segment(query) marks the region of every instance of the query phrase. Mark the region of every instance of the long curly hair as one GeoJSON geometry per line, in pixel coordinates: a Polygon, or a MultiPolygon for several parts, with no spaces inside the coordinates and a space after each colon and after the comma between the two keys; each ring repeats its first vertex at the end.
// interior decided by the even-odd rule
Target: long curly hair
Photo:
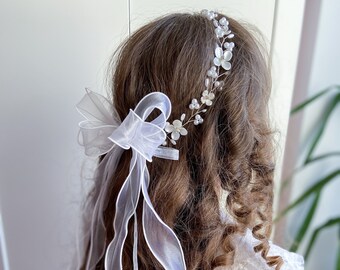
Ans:
{"type": "MultiPolygon", "coordinates": [[[[218,13],[218,19],[223,16],[228,17],[230,27],[235,35],[232,65],[231,71],[220,79],[224,81],[223,90],[218,92],[213,104],[203,116],[205,122],[199,126],[192,125],[187,127],[189,135],[180,137],[176,146],[179,151],[179,161],[154,158],[147,166],[150,173],[149,194],[156,211],[166,224],[172,228],[180,240],[188,269],[212,269],[216,267],[232,265],[235,251],[232,239],[235,234],[243,235],[248,227],[256,239],[260,240],[260,244],[254,247],[255,252],[259,252],[268,265],[280,269],[283,262],[280,256],[268,256],[269,244],[268,240],[271,233],[272,223],[273,182],[274,161],[272,131],[269,123],[268,110],[268,102],[271,88],[270,67],[266,50],[258,38],[257,32],[225,15],[218,13]],[[228,195],[224,203],[229,215],[237,222],[229,223],[222,220],[219,205],[222,190],[226,191],[228,195]],[[222,254],[217,252],[222,249],[222,254]]],[[[110,59],[108,74],[112,101],[120,117],[124,119],[132,108],[147,94],[154,91],[160,91],[168,95],[172,104],[171,122],[187,111],[192,98],[199,97],[204,89],[204,81],[214,55],[216,39],[213,23],[200,14],[175,13],[160,17],[140,28],[120,46],[110,59]]],[[[103,212],[107,246],[113,238],[113,219],[116,211],[115,206],[117,195],[128,173],[131,156],[131,149],[123,152],[108,188],[105,192],[108,202],[103,212]]],[[[141,226],[138,228],[138,260],[140,269],[163,269],[147,247],[141,226]]],[[[124,245],[123,258],[123,269],[132,269],[133,231],[133,223],[130,219],[128,236],[124,245]]],[[[95,183],[87,198],[87,204],[95,204],[97,195],[103,187],[100,183],[95,183]]],[[[142,197],[137,206],[138,223],[141,225],[142,197]]],[[[86,246],[82,269],[86,269],[89,240],[86,246]]],[[[104,269],[104,258],[98,262],[96,269],[104,269]]],[[[91,213],[86,213],[88,222],[97,222],[91,219],[91,213]]],[[[155,117],[155,110],[149,117],[155,117]]]]}

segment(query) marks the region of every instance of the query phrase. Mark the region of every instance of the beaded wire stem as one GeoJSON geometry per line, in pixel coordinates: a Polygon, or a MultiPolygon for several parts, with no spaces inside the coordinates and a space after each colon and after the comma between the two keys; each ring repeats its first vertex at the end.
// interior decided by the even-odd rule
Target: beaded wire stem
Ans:
{"type": "Polygon", "coordinates": [[[229,28],[229,21],[224,16],[217,21],[218,14],[212,11],[204,10],[200,13],[211,21],[212,21],[215,27],[215,32],[218,42],[216,43],[215,54],[211,68],[207,72],[207,76],[204,82],[206,88],[202,93],[200,100],[201,103],[194,97],[189,105],[189,109],[191,110],[191,114],[188,120],[184,123],[182,122],[186,119],[186,114],[182,113],[179,119],[174,120],[172,124],[167,121],[164,129],[166,133],[171,134],[171,139],[168,135],[166,140],[163,143],[164,146],[168,144],[167,139],[175,146],[177,140],[182,136],[188,135],[185,126],[192,122],[196,125],[202,124],[204,120],[200,114],[207,112],[206,106],[211,106],[215,97],[215,92],[223,90],[223,81],[217,80],[231,69],[230,59],[232,58],[232,51],[235,45],[233,42],[227,42],[226,39],[232,39],[234,35],[229,28]]]}

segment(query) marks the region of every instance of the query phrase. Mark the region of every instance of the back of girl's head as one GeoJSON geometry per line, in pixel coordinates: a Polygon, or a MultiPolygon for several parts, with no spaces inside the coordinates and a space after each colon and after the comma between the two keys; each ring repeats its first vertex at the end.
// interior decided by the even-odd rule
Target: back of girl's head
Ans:
{"type": "MultiPolygon", "coordinates": [[[[179,151],[179,161],[156,158],[147,164],[150,174],[149,194],[156,211],[166,224],[173,228],[181,243],[188,269],[209,269],[221,265],[229,265],[233,263],[234,248],[231,237],[236,234],[243,234],[248,227],[261,242],[255,249],[260,252],[270,265],[281,265],[280,257],[267,257],[268,247],[268,239],[271,229],[272,209],[272,191],[273,163],[271,133],[268,119],[267,104],[271,89],[270,75],[265,51],[255,35],[238,22],[228,17],[230,28],[235,35],[233,39],[235,45],[230,71],[219,79],[224,82],[222,90],[217,92],[214,103],[203,116],[205,122],[201,125],[188,125],[188,134],[180,138],[175,146],[179,151]],[[228,191],[227,201],[222,201],[234,222],[222,220],[219,206],[220,190],[228,191]],[[217,255],[220,250],[224,251],[222,255],[217,255]]],[[[190,113],[188,106],[193,98],[200,97],[204,90],[207,71],[211,65],[217,40],[212,22],[200,14],[189,14],[177,13],[159,18],[140,28],[119,47],[110,64],[109,74],[113,103],[121,119],[125,118],[129,112],[148,92],[159,91],[165,93],[171,100],[172,110],[169,122],[179,118],[183,112],[190,113]]],[[[131,150],[126,150],[123,154],[113,177],[110,189],[106,192],[109,202],[104,212],[107,242],[111,241],[114,235],[112,224],[115,211],[116,198],[124,180],[128,174],[131,150]]],[[[147,247],[141,226],[139,226],[138,255],[140,269],[163,269],[147,247]]],[[[132,269],[133,224],[129,223],[129,233],[124,247],[123,260],[124,269],[132,269]]],[[[141,197],[137,208],[139,225],[141,224],[142,198],[141,197]]],[[[94,185],[94,190],[98,191],[102,187],[94,185]]],[[[154,112],[148,118],[153,118],[158,115],[154,112]]],[[[103,268],[102,261],[99,269],[103,268]]],[[[225,15],[219,14],[219,18],[225,15]]]]}

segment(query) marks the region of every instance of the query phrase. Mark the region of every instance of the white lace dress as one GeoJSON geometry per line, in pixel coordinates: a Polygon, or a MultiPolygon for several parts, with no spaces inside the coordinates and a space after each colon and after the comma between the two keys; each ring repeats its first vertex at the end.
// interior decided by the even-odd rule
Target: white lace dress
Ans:
{"type": "MultiPolygon", "coordinates": [[[[261,242],[252,235],[251,229],[247,229],[245,236],[235,235],[233,242],[235,249],[235,253],[234,262],[233,266],[223,267],[218,267],[213,270],[272,270],[276,267],[271,267],[267,265],[265,261],[262,257],[260,253],[256,253],[252,248],[261,242]]],[[[281,270],[304,270],[304,257],[296,253],[290,252],[270,242],[270,249],[267,256],[281,256],[284,262],[283,267],[282,265],[281,270]]],[[[227,211],[224,205],[220,203],[221,215],[221,219],[229,222],[231,221],[230,216],[227,211]]],[[[225,201],[226,193],[223,193],[221,202],[225,201]]]]}

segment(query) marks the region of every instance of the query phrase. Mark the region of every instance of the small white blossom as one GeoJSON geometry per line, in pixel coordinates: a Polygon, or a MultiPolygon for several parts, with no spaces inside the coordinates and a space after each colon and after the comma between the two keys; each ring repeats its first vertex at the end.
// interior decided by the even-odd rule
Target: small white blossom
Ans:
{"type": "Polygon", "coordinates": [[[217,26],[219,27],[215,28],[215,33],[218,38],[222,38],[225,34],[226,36],[227,31],[222,28],[223,27],[217,26]]]}
{"type": "Polygon", "coordinates": [[[212,20],[217,17],[217,14],[212,11],[205,10],[204,9],[201,13],[205,16],[210,20],[212,20]]]}
{"type": "Polygon", "coordinates": [[[226,70],[230,70],[231,66],[230,62],[229,61],[232,57],[232,52],[225,50],[227,51],[223,51],[223,49],[219,47],[218,46],[215,50],[215,54],[214,63],[216,66],[221,66],[226,70]]]}
{"type": "Polygon", "coordinates": [[[224,46],[228,51],[232,51],[235,45],[234,42],[226,42],[225,41],[224,46]]]}
{"type": "Polygon", "coordinates": [[[228,20],[224,17],[222,17],[219,21],[215,20],[214,23],[215,29],[215,33],[218,38],[221,38],[225,36],[226,35],[230,34],[232,32],[229,29],[229,24],[228,20]]]}
{"type": "Polygon", "coordinates": [[[191,104],[190,103],[189,107],[191,110],[198,109],[200,106],[197,100],[198,99],[192,99],[191,104]]]}
{"type": "Polygon", "coordinates": [[[198,114],[196,115],[195,116],[194,125],[197,125],[203,123],[203,118],[198,114]]]}
{"type": "Polygon", "coordinates": [[[176,120],[173,121],[173,124],[171,124],[168,122],[166,122],[165,131],[169,133],[171,133],[171,138],[174,140],[178,140],[180,137],[180,135],[187,135],[187,130],[182,126],[182,122],[181,121],[176,119],[176,120]]]}
{"type": "Polygon", "coordinates": [[[210,94],[208,90],[204,90],[206,91],[203,91],[201,99],[201,102],[207,104],[205,105],[210,106],[212,105],[212,101],[215,97],[214,93],[210,92],[210,94]]]}
{"type": "Polygon", "coordinates": [[[218,75],[217,71],[216,66],[212,66],[207,72],[207,74],[209,77],[216,78],[218,77],[218,75]]]}
{"type": "Polygon", "coordinates": [[[220,24],[224,27],[228,27],[229,23],[229,21],[224,17],[222,17],[219,21],[220,24]]]}

